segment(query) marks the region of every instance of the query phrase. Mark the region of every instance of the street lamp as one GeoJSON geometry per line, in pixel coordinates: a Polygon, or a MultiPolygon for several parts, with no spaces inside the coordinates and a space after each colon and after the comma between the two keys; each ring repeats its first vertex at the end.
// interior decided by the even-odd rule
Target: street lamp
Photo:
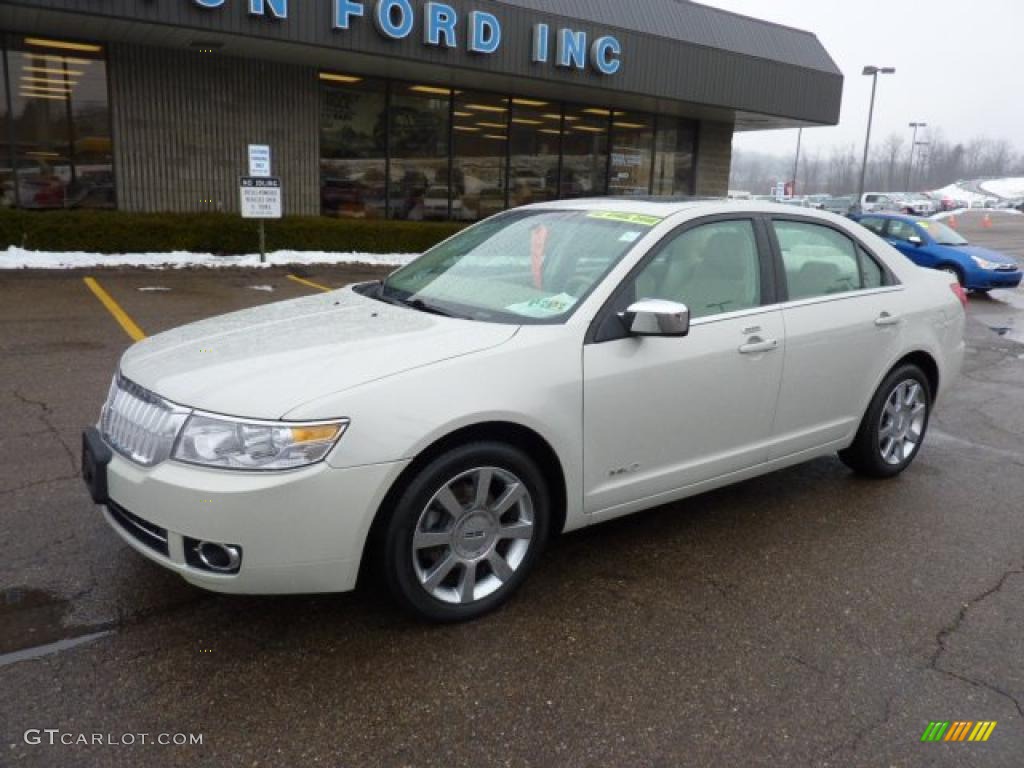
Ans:
{"type": "Polygon", "coordinates": [[[865,185],[874,109],[877,86],[878,74],[895,74],[895,68],[889,67],[866,66],[863,70],[862,75],[873,77],[872,91],[863,161],[859,187],[859,191],[857,203],[858,207],[862,205],[865,185]]]}
{"type": "Polygon", "coordinates": [[[908,124],[913,130],[913,135],[910,153],[910,158],[907,173],[907,179],[905,192],[911,192],[911,183],[915,149],[918,144],[917,139],[918,129],[927,127],[927,123],[921,122],[912,122],[908,124]]]}

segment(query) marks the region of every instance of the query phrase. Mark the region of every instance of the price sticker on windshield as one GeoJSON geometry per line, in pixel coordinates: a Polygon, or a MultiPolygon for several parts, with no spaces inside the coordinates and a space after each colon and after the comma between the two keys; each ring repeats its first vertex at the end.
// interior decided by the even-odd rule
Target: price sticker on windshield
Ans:
{"type": "Polygon", "coordinates": [[[587,214],[589,218],[609,221],[622,222],[647,227],[653,227],[660,223],[663,219],[659,217],[641,214],[609,211],[595,211],[587,214]]]}

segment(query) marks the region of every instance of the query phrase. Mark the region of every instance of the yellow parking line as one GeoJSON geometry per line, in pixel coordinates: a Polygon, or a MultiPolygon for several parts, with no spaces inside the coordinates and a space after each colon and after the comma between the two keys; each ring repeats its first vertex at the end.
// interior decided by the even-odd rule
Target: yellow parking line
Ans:
{"type": "Polygon", "coordinates": [[[110,313],[128,335],[136,342],[146,338],[146,335],[132,319],[95,279],[87,276],[84,280],[86,285],[110,313]]]}
{"type": "Polygon", "coordinates": [[[335,289],[314,282],[294,275],[288,274],[287,278],[293,281],[324,292],[329,292],[335,289]]]}

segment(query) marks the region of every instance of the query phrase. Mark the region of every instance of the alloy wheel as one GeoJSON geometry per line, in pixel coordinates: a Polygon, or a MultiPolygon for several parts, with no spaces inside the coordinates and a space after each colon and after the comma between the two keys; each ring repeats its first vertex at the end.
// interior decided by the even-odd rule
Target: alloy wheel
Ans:
{"type": "Polygon", "coordinates": [[[925,391],[921,383],[913,379],[907,379],[898,384],[888,396],[880,418],[878,447],[883,460],[889,465],[898,466],[912,457],[922,439],[927,415],[927,403],[925,391]]]}
{"type": "Polygon", "coordinates": [[[447,481],[433,496],[421,512],[414,530],[412,545],[413,566],[420,586],[435,599],[452,604],[469,604],[485,598],[499,590],[510,581],[524,561],[534,538],[534,513],[533,500],[525,483],[510,471],[496,467],[478,467],[462,473],[447,481]]]}

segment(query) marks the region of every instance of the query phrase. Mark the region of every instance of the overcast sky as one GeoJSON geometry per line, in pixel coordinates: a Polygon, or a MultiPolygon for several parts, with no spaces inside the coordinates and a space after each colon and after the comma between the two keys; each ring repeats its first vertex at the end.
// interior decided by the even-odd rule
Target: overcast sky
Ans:
{"type": "MultiPolygon", "coordinates": [[[[704,4],[814,32],[846,76],[841,120],[838,127],[805,129],[805,148],[855,142],[862,149],[869,107],[871,78],[860,75],[864,65],[895,66],[896,75],[879,76],[873,143],[898,130],[910,141],[909,122],[915,121],[941,127],[947,139],[968,140],[976,136],[1009,139],[1020,152],[1024,147],[1024,0],[982,0],[974,3],[961,0],[860,0],[851,3],[835,0],[698,0],[704,4]]],[[[778,153],[795,152],[796,130],[741,133],[736,138],[737,148],[778,153]]]]}

